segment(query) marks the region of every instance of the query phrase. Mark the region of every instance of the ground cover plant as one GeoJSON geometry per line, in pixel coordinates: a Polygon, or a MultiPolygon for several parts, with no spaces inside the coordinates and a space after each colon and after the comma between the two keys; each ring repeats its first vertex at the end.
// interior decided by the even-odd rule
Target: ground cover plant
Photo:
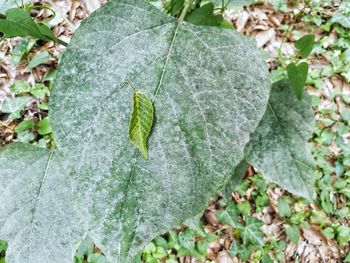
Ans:
{"type": "MultiPolygon", "coordinates": [[[[136,39],[146,39],[142,43],[156,49],[153,53],[143,53],[134,39],[114,53],[112,47],[108,56],[96,49],[96,54],[90,52],[103,38],[103,32],[88,27],[98,26],[93,18],[99,14],[108,20],[101,22],[101,26],[108,24],[112,3],[91,16],[77,32],[66,51],[52,93],[44,86],[32,87],[24,82],[18,82],[11,87],[20,94],[30,94],[36,97],[43,110],[47,109],[47,98],[50,94],[50,118],[42,118],[39,128],[30,120],[18,127],[18,133],[25,132],[24,141],[33,142],[33,128],[49,142],[50,150],[17,144],[6,146],[2,152],[2,160],[11,165],[5,167],[3,176],[6,187],[4,196],[9,200],[14,189],[19,189],[30,180],[37,180],[32,189],[24,188],[20,199],[3,205],[4,211],[20,212],[24,221],[20,222],[10,212],[3,217],[2,237],[8,241],[7,259],[21,262],[35,258],[46,261],[58,259],[70,262],[79,243],[87,233],[109,259],[124,262],[130,259],[156,235],[203,211],[209,199],[229,181],[225,191],[230,193],[244,173],[236,171],[234,179],[230,179],[235,167],[244,155],[245,161],[240,166],[246,167],[245,162],[252,164],[263,176],[293,193],[312,199],[312,180],[314,172],[306,143],[312,131],[309,97],[301,92],[300,83],[293,84],[293,76],[299,78],[298,67],[302,62],[294,60],[296,74],[282,68],[278,76],[285,74],[290,80],[274,84],[268,101],[269,85],[262,61],[257,51],[255,57],[247,56],[238,42],[242,41],[255,52],[254,43],[238,34],[216,28],[198,27],[185,23],[182,19],[201,24],[201,7],[192,9],[184,3],[180,10],[187,8],[188,15],[174,14],[180,21],[166,16],[156,19],[161,13],[146,3],[138,2],[125,9],[116,3],[113,15],[123,20],[127,17],[134,27],[118,24],[120,28],[107,29],[126,35],[111,39],[110,35],[105,37],[108,45],[112,45],[130,34],[139,34],[137,29],[148,26],[150,14],[156,18],[150,29],[152,33],[158,24],[161,35],[144,33],[136,39]],[[183,134],[184,144],[188,146],[191,159],[189,172],[183,168],[184,160],[178,157],[181,150],[176,148],[179,144],[178,134],[183,134]],[[31,164],[16,182],[9,176],[17,176],[10,166],[26,165],[31,164]],[[130,64],[129,70],[110,68],[119,60],[130,64]],[[216,90],[225,93],[224,98],[237,101],[237,107],[226,104],[221,94],[211,94],[216,90]],[[216,34],[217,38],[212,41],[200,39],[201,34],[216,34]],[[271,168],[270,161],[283,155],[283,161],[271,168]],[[100,34],[94,42],[85,40],[91,32],[100,34]],[[242,74],[236,70],[243,66],[246,62],[250,70],[242,74]],[[45,255],[40,246],[43,237],[48,238],[45,242],[45,255]],[[57,239],[52,239],[53,227],[57,227],[57,239]],[[57,220],[57,224],[45,224],[49,218],[57,220]],[[28,243],[25,238],[36,239],[39,243],[28,243]],[[65,241],[57,245],[63,233],[65,241]],[[192,198],[193,189],[200,194],[192,198]],[[24,228],[19,237],[17,227],[24,228]],[[94,76],[89,78],[92,69],[96,70],[94,76]],[[203,110],[200,106],[202,100],[206,102],[203,110]],[[198,116],[187,115],[197,111],[198,116]],[[184,192],[178,193],[179,184],[184,192]],[[180,128],[172,134],[174,126],[180,128]],[[188,99],[193,105],[183,103],[188,99]],[[146,10],[147,15],[137,11],[146,10]],[[260,85],[265,82],[265,91],[260,85]],[[247,105],[254,104],[254,110],[247,105]],[[131,167],[133,172],[125,173],[131,167]],[[161,153],[162,158],[154,159],[161,153]],[[232,89],[240,91],[232,94],[232,89]],[[58,200],[55,196],[65,196],[58,200]],[[193,66],[192,61],[200,62],[193,66]],[[237,153],[231,148],[240,149],[237,153]],[[233,144],[229,147],[227,139],[233,144]],[[231,114],[238,110],[239,114],[231,114]],[[151,133],[146,132],[152,127],[151,133]]],[[[170,232],[166,237],[158,237],[144,249],[142,259],[154,263],[159,259],[176,260],[167,253],[178,250],[178,256],[191,255],[203,261],[209,244],[218,238],[215,234],[207,234],[197,221],[181,232],[170,232]]],[[[239,239],[231,243],[230,254],[246,260],[263,245],[262,222],[250,216],[249,202],[233,204],[222,199],[217,215],[219,221],[236,229],[239,239]]],[[[16,100],[5,100],[2,110],[12,120],[20,119],[20,112],[30,100],[20,95],[16,100]]],[[[87,247],[80,248],[74,259],[92,262],[106,259],[96,251],[91,240],[86,238],[87,247]]],[[[278,202],[284,217],[291,216],[288,197],[278,202]]],[[[298,228],[294,224],[286,231],[293,240],[297,239],[298,228]]],[[[302,37],[296,46],[302,58],[309,47],[301,48],[302,37]]],[[[228,27],[216,15],[214,25],[228,27]]],[[[262,259],[269,260],[267,247],[260,255],[262,259]]],[[[276,243],[269,246],[283,250],[283,244],[276,243]]],[[[263,196],[259,200],[266,203],[263,196]]]]}

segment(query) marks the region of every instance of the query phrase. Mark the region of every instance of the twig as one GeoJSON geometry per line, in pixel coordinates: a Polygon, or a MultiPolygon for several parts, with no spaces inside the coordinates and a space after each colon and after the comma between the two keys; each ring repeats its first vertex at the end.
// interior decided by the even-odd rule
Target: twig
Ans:
{"type": "Polygon", "coordinates": [[[57,13],[59,13],[63,19],[67,24],[69,28],[72,32],[74,32],[76,28],[73,23],[71,23],[61,11],[60,7],[58,7],[55,3],[54,4],[52,0],[48,0],[49,3],[53,6],[57,7],[57,13]]]}
{"type": "Polygon", "coordinates": [[[15,130],[9,126],[5,123],[1,121],[0,120],[0,124],[6,127],[12,131],[15,130]]]}
{"type": "Polygon", "coordinates": [[[278,57],[282,56],[281,55],[282,47],[290,33],[290,31],[292,27],[295,23],[297,18],[301,16],[304,12],[307,7],[308,7],[312,0],[308,0],[298,14],[295,15],[293,19],[291,24],[288,27],[285,33],[279,48],[278,53],[278,57]]]}
{"type": "Polygon", "coordinates": [[[123,83],[126,83],[128,87],[131,91],[133,93],[137,92],[136,91],[132,84],[127,80],[123,83]]]}

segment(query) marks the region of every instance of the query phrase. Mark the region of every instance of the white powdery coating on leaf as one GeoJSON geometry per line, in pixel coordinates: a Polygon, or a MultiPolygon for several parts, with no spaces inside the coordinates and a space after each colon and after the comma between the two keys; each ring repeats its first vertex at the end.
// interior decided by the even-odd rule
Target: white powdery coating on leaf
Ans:
{"type": "Polygon", "coordinates": [[[9,241],[9,247],[6,253],[6,262],[12,263],[33,262],[48,262],[52,259],[56,263],[58,258],[63,262],[72,262],[76,246],[84,233],[80,227],[77,220],[74,216],[71,203],[71,196],[72,192],[65,177],[60,172],[65,169],[59,161],[57,155],[53,152],[30,145],[20,144],[12,144],[4,148],[0,153],[0,163],[6,164],[6,168],[1,168],[0,177],[1,184],[0,201],[0,239],[9,241]]]}
{"type": "Polygon", "coordinates": [[[246,149],[246,158],[254,167],[260,171],[265,178],[280,185],[291,193],[302,196],[311,200],[313,192],[314,172],[314,163],[310,145],[307,143],[312,133],[314,116],[311,107],[311,101],[309,96],[304,92],[303,100],[299,101],[294,94],[292,89],[286,81],[282,81],[273,85],[270,98],[267,109],[258,127],[252,136],[250,141],[246,149]]]}
{"type": "MultiPolygon", "coordinates": [[[[217,28],[194,26],[184,22],[180,23],[161,13],[151,5],[140,0],[113,0],[85,20],[77,31],[64,55],[50,102],[50,115],[59,153],[53,154],[50,162],[42,162],[33,172],[37,182],[35,187],[42,182],[42,190],[36,208],[37,232],[33,232],[29,243],[50,256],[46,262],[56,262],[63,259],[58,257],[57,245],[65,252],[76,250],[74,245],[82,232],[87,232],[108,257],[116,262],[130,262],[134,255],[154,237],[202,211],[208,201],[223,185],[243,157],[243,149],[266,109],[270,85],[266,67],[250,40],[234,32],[217,28]],[[129,81],[133,87],[154,100],[155,120],[148,142],[149,160],[145,160],[132,145],[129,139],[128,128],[132,107],[132,94],[124,82],[129,81]],[[64,225],[68,227],[49,240],[49,233],[64,225]],[[47,171],[44,182],[41,171],[47,171]],[[53,190],[54,182],[61,188],[53,190]]],[[[9,236],[10,248],[9,258],[15,257],[16,240],[9,236]]],[[[30,258],[21,262],[32,262],[36,258],[30,258]]],[[[18,219],[15,224],[27,226],[18,219]]],[[[29,189],[28,196],[36,193],[29,189]]],[[[40,262],[40,255],[34,254],[40,262]]],[[[69,262],[66,256],[62,261],[69,262]]]]}

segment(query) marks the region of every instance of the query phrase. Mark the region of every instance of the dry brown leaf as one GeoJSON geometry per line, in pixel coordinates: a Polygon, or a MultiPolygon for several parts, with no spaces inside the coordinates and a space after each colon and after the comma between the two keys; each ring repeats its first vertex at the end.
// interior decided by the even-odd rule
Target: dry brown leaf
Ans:
{"type": "Polygon", "coordinates": [[[234,263],[234,262],[231,257],[230,257],[226,251],[221,251],[218,255],[217,262],[220,263],[234,263]]]}
{"type": "Polygon", "coordinates": [[[327,242],[326,239],[323,234],[322,234],[317,230],[313,228],[309,227],[311,228],[302,228],[303,235],[306,240],[311,244],[317,246],[322,244],[322,242],[327,242]]]}
{"type": "Polygon", "coordinates": [[[209,210],[207,210],[204,214],[204,216],[203,216],[206,222],[213,226],[217,226],[218,224],[218,223],[215,211],[209,210]]]}
{"type": "Polygon", "coordinates": [[[242,32],[246,25],[249,19],[249,15],[248,12],[245,11],[243,12],[239,15],[237,20],[235,24],[237,29],[237,31],[242,32]]]}
{"type": "Polygon", "coordinates": [[[270,41],[275,37],[275,29],[273,28],[268,29],[270,30],[262,31],[258,32],[255,37],[257,42],[258,47],[262,47],[270,41]]]}

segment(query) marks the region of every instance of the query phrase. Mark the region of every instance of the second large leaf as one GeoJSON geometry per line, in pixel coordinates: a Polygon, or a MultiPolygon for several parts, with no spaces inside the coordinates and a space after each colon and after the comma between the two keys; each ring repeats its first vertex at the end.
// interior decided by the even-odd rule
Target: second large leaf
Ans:
{"type": "Polygon", "coordinates": [[[79,162],[72,166],[69,175],[75,197],[74,201],[77,213],[81,215],[83,226],[95,242],[112,258],[116,258],[120,262],[127,262],[148,242],[158,234],[167,230],[203,210],[208,201],[227,180],[243,156],[243,149],[264,113],[268,99],[270,85],[266,67],[257,50],[249,39],[231,31],[216,28],[195,26],[185,22],[180,22],[161,13],[151,5],[141,0],[119,0],[110,2],[86,20],[75,34],[63,58],[51,99],[50,116],[58,149],[65,156],[78,156],[79,162]],[[128,127],[132,109],[132,96],[128,84],[153,100],[155,118],[148,142],[148,160],[144,159],[129,140],[128,127]]]}

